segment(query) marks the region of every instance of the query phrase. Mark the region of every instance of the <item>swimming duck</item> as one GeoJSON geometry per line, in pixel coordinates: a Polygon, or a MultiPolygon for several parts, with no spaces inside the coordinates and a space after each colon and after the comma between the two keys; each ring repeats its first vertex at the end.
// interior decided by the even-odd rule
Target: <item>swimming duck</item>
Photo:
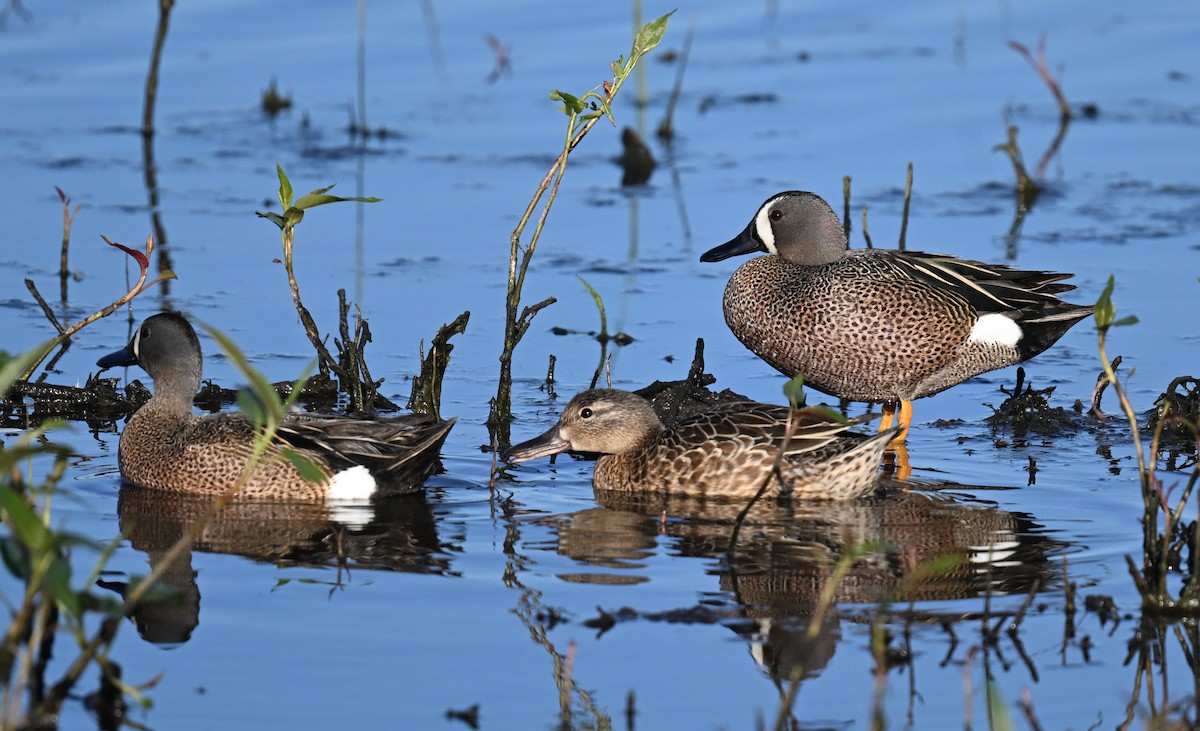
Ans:
{"type": "MultiPolygon", "coordinates": [[[[153,397],[131,416],[119,440],[118,462],[125,481],[144,488],[196,494],[220,494],[231,488],[248,463],[255,437],[255,426],[238,412],[198,416],[192,413],[193,399],[201,383],[202,354],[198,337],[189,322],[180,313],[170,312],[150,316],[142,323],[126,347],[97,361],[101,369],[139,364],[154,381],[153,397]]],[[[398,494],[418,491],[427,477],[437,469],[439,451],[454,422],[417,414],[386,418],[358,418],[346,416],[293,413],[285,416],[274,443],[270,446],[238,495],[247,498],[319,500],[363,499],[376,494],[398,494]],[[282,452],[285,446],[305,457],[321,472],[321,481],[307,481],[282,452]]]]}
{"type": "Polygon", "coordinates": [[[542,435],[508,448],[502,458],[516,463],[566,451],[599,453],[593,480],[596,489],[671,493],[742,498],[754,496],[769,478],[773,483],[766,495],[787,495],[807,499],[852,499],[869,495],[875,490],[878,470],[885,448],[898,429],[865,436],[849,431],[855,421],[839,421],[824,409],[800,409],[790,417],[788,407],[752,402],[725,403],[664,426],[646,400],[626,390],[593,389],[579,393],[568,402],[557,424],[542,435]],[[780,463],[782,481],[771,475],[782,448],[784,455],[780,463]],[[792,424],[791,438],[786,436],[789,417],[792,424]]]}
{"type": "Polygon", "coordinates": [[[806,385],[830,395],[854,401],[881,402],[885,407],[880,429],[888,428],[899,406],[900,442],[907,434],[914,399],[932,395],[982,373],[1028,360],[1053,345],[1071,326],[1093,313],[1093,307],[1064,302],[1056,295],[1076,288],[1060,282],[1072,274],[1046,271],[1027,271],[939,254],[877,249],[850,250],[841,220],[824,199],[807,191],[787,191],[768,198],[738,237],[701,255],[701,262],[714,262],[752,252],[766,252],[739,267],[728,281],[723,300],[725,319],[735,336],[755,354],[789,377],[802,374],[806,385]]]}

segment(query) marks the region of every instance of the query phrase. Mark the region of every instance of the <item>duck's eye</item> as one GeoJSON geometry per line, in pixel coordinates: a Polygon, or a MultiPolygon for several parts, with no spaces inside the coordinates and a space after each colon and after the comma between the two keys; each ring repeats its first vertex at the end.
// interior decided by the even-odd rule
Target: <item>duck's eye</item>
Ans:
{"type": "Polygon", "coordinates": [[[783,213],[780,209],[775,209],[769,212],[769,219],[772,221],[779,221],[783,217],[783,213]]]}
{"type": "Polygon", "coordinates": [[[584,419],[592,418],[593,414],[593,410],[588,407],[584,407],[580,412],[580,417],[584,419]]]}

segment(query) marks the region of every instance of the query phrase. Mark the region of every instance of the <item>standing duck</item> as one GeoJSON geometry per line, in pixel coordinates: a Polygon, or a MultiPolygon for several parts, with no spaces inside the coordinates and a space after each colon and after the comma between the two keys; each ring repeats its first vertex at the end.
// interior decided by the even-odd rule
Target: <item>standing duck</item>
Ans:
{"type": "MultiPolygon", "coordinates": [[[[126,347],[97,361],[101,369],[139,364],[154,381],[153,397],[131,416],[120,438],[118,463],[125,481],[143,488],[195,494],[222,494],[234,485],[250,460],[256,435],[255,426],[238,412],[198,416],[192,413],[192,401],[201,383],[202,351],[194,329],[180,313],[170,312],[153,315],[143,322],[126,347]]],[[[377,494],[414,493],[438,467],[439,450],[454,422],[417,414],[386,418],[370,418],[292,413],[285,417],[277,434],[238,494],[243,497],[288,500],[363,499],[377,494]],[[319,472],[321,480],[308,481],[285,455],[285,447],[305,457],[319,472]]]]}
{"type": "Polygon", "coordinates": [[[713,497],[750,498],[769,480],[773,483],[765,494],[829,500],[861,498],[875,492],[879,466],[888,441],[899,431],[894,429],[866,436],[849,431],[855,422],[837,420],[823,409],[802,409],[789,414],[788,407],[752,402],[729,402],[664,425],[646,400],[631,392],[613,389],[592,389],[577,394],[565,408],[557,424],[542,435],[509,448],[502,457],[510,462],[519,462],[570,450],[599,454],[593,480],[595,488],[608,491],[661,492],[713,497]],[[773,473],[777,460],[780,467],[779,480],[773,473]]]}
{"type": "Polygon", "coordinates": [[[724,292],[723,307],[727,324],[738,339],[760,358],[789,377],[802,374],[806,385],[833,396],[855,401],[882,402],[885,410],[880,429],[888,428],[898,407],[902,431],[896,442],[906,437],[914,399],[935,394],[979,374],[1028,360],[1053,345],[1071,326],[1093,313],[1093,307],[1064,302],[1056,295],[1076,288],[1060,282],[1072,274],[1043,271],[1026,271],[938,254],[876,249],[850,250],[840,219],[824,199],[807,191],[787,191],[768,198],[738,237],[701,255],[701,261],[710,262],[753,252],[766,252],[737,268],[724,292]]]}

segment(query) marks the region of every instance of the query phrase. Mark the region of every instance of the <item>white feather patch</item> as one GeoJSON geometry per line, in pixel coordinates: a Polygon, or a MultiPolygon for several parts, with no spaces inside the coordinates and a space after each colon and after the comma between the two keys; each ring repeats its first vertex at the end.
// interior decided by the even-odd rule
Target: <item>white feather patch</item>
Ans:
{"type": "Polygon", "coordinates": [[[776,248],[774,235],[769,217],[769,213],[774,202],[774,198],[762,207],[756,216],[755,221],[755,229],[759,237],[770,254],[774,255],[778,253],[776,248]]]}
{"type": "Polygon", "coordinates": [[[366,467],[359,465],[337,472],[332,478],[328,486],[326,496],[327,502],[349,502],[365,500],[369,499],[378,487],[375,479],[366,467]]]}
{"type": "Polygon", "coordinates": [[[992,313],[984,315],[977,320],[969,335],[968,340],[1011,347],[1015,347],[1023,335],[1021,328],[1014,320],[1000,313],[992,313]]]}

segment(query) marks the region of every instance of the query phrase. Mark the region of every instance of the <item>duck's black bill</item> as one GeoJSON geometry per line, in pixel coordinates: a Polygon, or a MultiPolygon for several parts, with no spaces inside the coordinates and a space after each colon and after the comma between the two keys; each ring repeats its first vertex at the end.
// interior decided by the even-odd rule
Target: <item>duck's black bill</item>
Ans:
{"type": "Polygon", "coordinates": [[[131,347],[128,344],[125,348],[107,355],[98,360],[97,364],[101,369],[105,369],[122,366],[130,366],[138,364],[138,360],[131,347]]]}
{"type": "Polygon", "coordinates": [[[713,248],[701,255],[700,262],[717,262],[735,256],[767,251],[766,247],[754,236],[754,222],[752,221],[738,236],[726,243],[713,248]]]}
{"type": "Polygon", "coordinates": [[[514,463],[521,462],[566,451],[571,448],[571,444],[560,437],[557,424],[542,435],[513,446],[504,451],[500,458],[506,461],[514,463]]]}

